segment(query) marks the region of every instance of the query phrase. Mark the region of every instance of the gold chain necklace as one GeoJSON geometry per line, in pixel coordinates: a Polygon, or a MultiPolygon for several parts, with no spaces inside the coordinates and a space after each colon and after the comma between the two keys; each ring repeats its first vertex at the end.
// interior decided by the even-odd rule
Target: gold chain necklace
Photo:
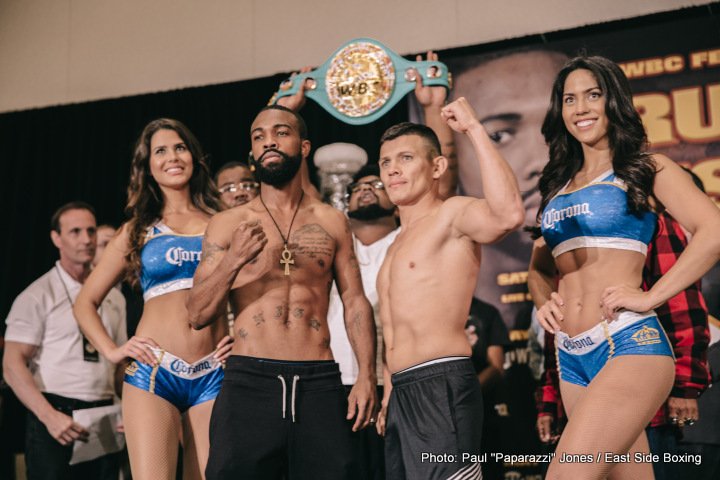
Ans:
{"type": "Polygon", "coordinates": [[[304,191],[302,191],[301,196],[291,221],[288,231],[287,236],[284,236],[280,228],[264,202],[261,193],[259,196],[261,203],[265,209],[279,233],[284,243],[284,248],[281,254],[280,264],[284,266],[284,275],[289,276],[290,274],[290,266],[295,264],[292,254],[288,248],[288,243],[295,218],[299,210],[302,201],[304,197],[304,191]]]}

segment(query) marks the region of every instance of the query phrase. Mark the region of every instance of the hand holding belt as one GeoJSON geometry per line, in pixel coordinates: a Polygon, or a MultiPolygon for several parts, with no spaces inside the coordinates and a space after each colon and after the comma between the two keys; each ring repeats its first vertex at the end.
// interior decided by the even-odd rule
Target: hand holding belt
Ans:
{"type": "Polygon", "coordinates": [[[279,98],[296,94],[301,85],[308,79],[312,80],[305,94],[318,103],[330,113],[341,121],[354,125],[366,124],[376,120],[388,112],[393,106],[416,86],[414,69],[422,78],[423,85],[451,87],[451,79],[446,65],[438,61],[410,61],[396,54],[377,41],[366,38],[358,38],[350,41],[336,51],[323,65],[312,71],[295,75],[281,84],[280,88],[270,100],[270,104],[276,103],[279,98]]]}

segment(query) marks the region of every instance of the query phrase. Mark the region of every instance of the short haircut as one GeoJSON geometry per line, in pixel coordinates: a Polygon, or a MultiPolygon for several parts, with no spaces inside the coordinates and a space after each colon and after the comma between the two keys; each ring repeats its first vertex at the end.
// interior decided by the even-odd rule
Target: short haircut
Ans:
{"type": "Polygon", "coordinates": [[[380,173],[379,166],[375,163],[367,164],[362,167],[358,172],[354,174],[352,178],[353,182],[357,182],[362,178],[369,176],[373,176],[380,177],[380,173]]]}
{"type": "Polygon", "coordinates": [[[273,104],[265,107],[258,112],[258,115],[264,111],[271,110],[277,110],[285,112],[292,114],[295,118],[298,125],[298,131],[300,138],[304,140],[308,139],[308,131],[307,126],[303,118],[296,112],[288,108],[281,105],[273,104]]]}
{"type": "Polygon", "coordinates": [[[218,182],[220,174],[225,171],[234,168],[244,168],[250,171],[250,167],[246,164],[239,162],[235,161],[231,161],[222,165],[217,171],[214,178],[216,183],[218,182]]]}
{"type": "Polygon", "coordinates": [[[402,122],[387,129],[383,134],[380,140],[380,147],[386,142],[393,140],[403,136],[414,135],[421,137],[425,142],[428,148],[428,157],[431,160],[441,154],[441,147],[437,136],[433,130],[425,125],[409,122],[402,122]]]}
{"type": "Polygon", "coordinates": [[[60,220],[61,216],[66,212],[70,210],[86,210],[90,212],[96,218],[96,213],[93,207],[89,204],[83,201],[72,201],[65,204],[58,208],[52,216],[50,225],[52,230],[58,233],[61,233],[60,220]]]}

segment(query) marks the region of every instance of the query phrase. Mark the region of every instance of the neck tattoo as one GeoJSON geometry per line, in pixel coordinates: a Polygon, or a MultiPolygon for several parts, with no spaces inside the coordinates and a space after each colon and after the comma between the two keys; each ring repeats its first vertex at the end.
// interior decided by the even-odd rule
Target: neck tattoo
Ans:
{"type": "Polygon", "coordinates": [[[290,266],[295,264],[292,253],[288,248],[288,243],[295,218],[299,210],[302,201],[304,197],[304,191],[302,191],[297,207],[292,217],[286,237],[282,232],[280,228],[264,202],[261,193],[259,196],[261,203],[265,209],[279,233],[284,243],[284,248],[281,254],[280,264],[284,266],[284,275],[289,276],[290,274],[290,266]]]}

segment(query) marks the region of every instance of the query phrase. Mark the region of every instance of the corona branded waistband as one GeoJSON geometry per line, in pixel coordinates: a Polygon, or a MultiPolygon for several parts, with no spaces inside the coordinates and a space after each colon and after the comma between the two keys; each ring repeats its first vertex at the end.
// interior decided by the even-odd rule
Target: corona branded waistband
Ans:
{"type": "Polygon", "coordinates": [[[396,54],[377,41],[366,38],[358,38],[350,41],[340,48],[320,67],[312,71],[298,74],[282,83],[279,89],[270,101],[273,105],[281,97],[294,95],[307,79],[313,80],[312,84],[306,91],[306,96],[319,104],[334,116],[344,122],[354,125],[366,124],[381,118],[408,93],[414,89],[416,84],[414,76],[410,70],[415,69],[422,78],[423,86],[443,86],[449,89],[451,85],[450,75],[445,64],[438,61],[410,61],[396,54]]]}
{"type": "Polygon", "coordinates": [[[191,380],[201,377],[218,368],[222,368],[222,363],[214,357],[214,351],[202,358],[192,363],[186,362],[180,358],[162,349],[148,345],[151,350],[158,361],[158,366],[152,371],[155,372],[159,366],[178,377],[191,380]]]}
{"type": "MultiPolygon", "coordinates": [[[[588,330],[572,337],[563,332],[556,332],[557,348],[571,355],[583,355],[594,350],[616,333],[642,320],[657,316],[654,311],[650,311],[641,313],[623,310],[618,313],[617,319],[610,322],[604,320],[588,330]]],[[[645,326],[633,335],[632,339],[639,345],[648,345],[660,343],[661,332],[656,329],[645,326]]]]}

